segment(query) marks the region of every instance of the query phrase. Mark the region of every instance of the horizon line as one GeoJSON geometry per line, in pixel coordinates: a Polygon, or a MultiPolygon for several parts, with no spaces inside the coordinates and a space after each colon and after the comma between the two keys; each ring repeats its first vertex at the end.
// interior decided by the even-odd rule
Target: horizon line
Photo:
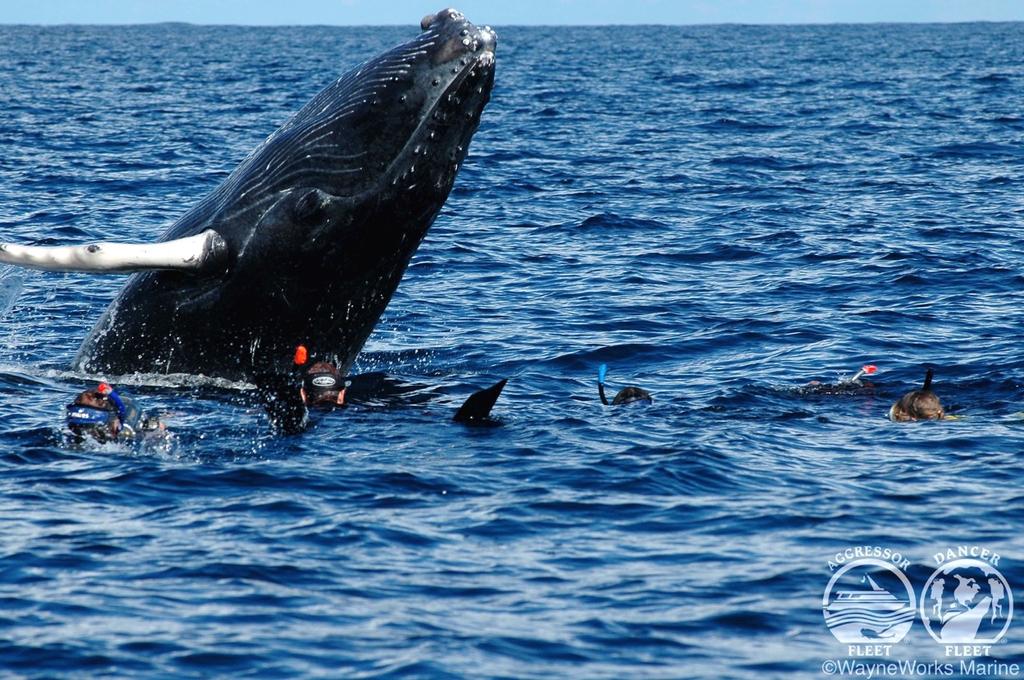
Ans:
{"type": "MultiPolygon", "coordinates": [[[[625,23],[537,23],[495,24],[496,27],[513,28],[539,28],[664,27],[773,26],[866,26],[889,25],[951,25],[974,24],[1007,24],[1024,23],[1024,18],[1018,19],[969,19],[952,21],[906,20],[846,21],[825,22],[817,21],[767,22],[744,22],[740,21],[701,23],[651,23],[647,22],[625,23]]],[[[126,27],[172,25],[204,27],[278,28],[320,27],[343,28],[382,28],[411,27],[416,25],[407,22],[382,24],[300,23],[208,23],[174,20],[123,23],[113,22],[85,22],[41,23],[7,22],[0,20],[0,27],[65,27],[72,26],[95,27],[126,27]]]]}

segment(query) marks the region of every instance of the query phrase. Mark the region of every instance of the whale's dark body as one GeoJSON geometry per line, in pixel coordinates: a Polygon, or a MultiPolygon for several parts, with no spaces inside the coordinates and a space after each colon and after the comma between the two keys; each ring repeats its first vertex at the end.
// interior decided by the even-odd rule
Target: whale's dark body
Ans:
{"type": "Polygon", "coordinates": [[[247,157],[225,182],[169,228],[160,241],[165,242],[213,230],[220,236],[219,247],[197,271],[157,270],[133,274],[82,345],[73,365],[78,370],[115,375],[137,372],[189,373],[238,379],[275,370],[301,341],[317,356],[334,357],[344,370],[352,363],[390,300],[412,256],[447,198],[493,86],[495,37],[488,27],[480,30],[452,9],[423,19],[423,32],[415,39],[361,65],[324,90],[247,157]]]}

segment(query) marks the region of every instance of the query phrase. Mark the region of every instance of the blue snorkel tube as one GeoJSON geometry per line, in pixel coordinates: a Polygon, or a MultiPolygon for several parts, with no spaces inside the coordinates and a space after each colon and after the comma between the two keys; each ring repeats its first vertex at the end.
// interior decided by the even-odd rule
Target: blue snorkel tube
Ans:
{"type": "Polygon", "coordinates": [[[607,365],[603,363],[599,366],[598,373],[598,389],[600,398],[603,405],[607,406],[609,403],[606,397],[605,392],[604,385],[607,372],[607,365]]]}
{"type": "Polygon", "coordinates": [[[108,383],[101,383],[97,389],[97,391],[105,396],[112,401],[117,409],[120,418],[123,424],[126,424],[128,416],[127,409],[124,403],[116,391],[108,383]]]}

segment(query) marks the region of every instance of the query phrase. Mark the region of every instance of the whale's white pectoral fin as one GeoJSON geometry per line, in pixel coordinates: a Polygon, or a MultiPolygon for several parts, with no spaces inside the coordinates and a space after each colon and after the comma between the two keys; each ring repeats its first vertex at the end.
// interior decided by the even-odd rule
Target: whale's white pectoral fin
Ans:
{"type": "Polygon", "coordinates": [[[0,244],[0,262],[30,268],[52,271],[103,272],[120,272],[154,270],[176,270],[197,272],[214,268],[225,263],[228,252],[227,244],[215,230],[207,230],[197,235],[169,241],[148,244],[98,243],[76,246],[43,247],[39,246],[21,246],[13,244],[0,244]]]}

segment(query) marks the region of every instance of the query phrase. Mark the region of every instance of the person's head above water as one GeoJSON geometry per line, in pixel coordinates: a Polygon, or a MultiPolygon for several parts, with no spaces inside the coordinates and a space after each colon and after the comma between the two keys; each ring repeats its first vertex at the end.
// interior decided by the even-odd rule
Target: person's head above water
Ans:
{"type": "MultiPolygon", "coordinates": [[[[612,405],[622,405],[637,402],[652,403],[653,399],[651,394],[647,391],[641,388],[634,386],[630,386],[624,388],[618,392],[610,403],[612,405]]],[[[599,395],[601,400],[604,405],[610,405],[608,401],[605,394],[605,379],[607,371],[607,364],[601,364],[599,368],[598,383],[599,395]]]]}
{"type": "MultiPolygon", "coordinates": [[[[346,382],[334,364],[327,362],[321,361],[312,364],[305,369],[300,390],[303,403],[307,406],[336,406],[343,405],[345,400],[346,382]]],[[[308,352],[304,346],[300,345],[296,350],[294,360],[295,367],[304,367],[308,362],[308,352]]]]}
{"type": "Polygon", "coordinates": [[[648,403],[652,403],[653,399],[649,392],[641,388],[633,386],[629,386],[621,390],[616,394],[611,403],[613,405],[621,405],[641,401],[648,403]]]}
{"type": "Polygon", "coordinates": [[[88,436],[100,442],[115,440],[122,431],[126,417],[125,406],[116,391],[109,384],[103,383],[95,389],[84,391],[77,395],[74,401],[66,406],[66,423],[69,430],[78,440],[88,436]]]}
{"type": "Polygon", "coordinates": [[[317,362],[308,369],[303,379],[302,394],[304,402],[309,406],[323,405],[327,406],[334,405],[344,405],[346,386],[344,380],[335,366],[326,362],[317,362]]]}
{"type": "Polygon", "coordinates": [[[945,415],[944,410],[938,397],[931,389],[933,374],[933,369],[928,367],[924,383],[921,389],[909,392],[890,408],[889,417],[892,421],[899,422],[942,419],[945,415]]]}

